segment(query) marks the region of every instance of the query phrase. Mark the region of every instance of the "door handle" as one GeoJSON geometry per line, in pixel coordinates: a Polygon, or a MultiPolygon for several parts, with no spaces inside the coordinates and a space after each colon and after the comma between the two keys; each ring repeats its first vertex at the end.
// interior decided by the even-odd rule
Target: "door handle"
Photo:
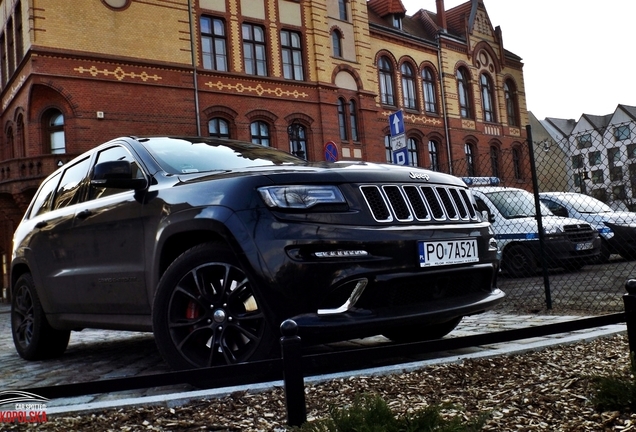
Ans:
{"type": "Polygon", "coordinates": [[[85,219],[91,215],[93,213],[89,210],[84,210],[78,213],[77,213],[76,217],[80,219],[85,219]]]}

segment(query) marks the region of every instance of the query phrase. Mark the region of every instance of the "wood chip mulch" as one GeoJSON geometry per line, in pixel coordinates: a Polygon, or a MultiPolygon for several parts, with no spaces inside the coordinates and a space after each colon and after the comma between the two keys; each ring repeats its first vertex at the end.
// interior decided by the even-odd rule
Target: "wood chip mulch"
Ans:
{"type": "MultiPolygon", "coordinates": [[[[428,367],[416,372],[383,376],[355,377],[306,386],[307,420],[325,417],[330,406],[343,407],[352,402],[358,394],[379,394],[396,413],[404,413],[433,404],[451,403],[453,407],[445,410],[443,415],[473,418],[486,412],[490,416],[483,430],[488,431],[636,431],[636,413],[598,412],[591,402],[594,390],[591,377],[621,374],[630,377],[627,335],[617,335],[587,342],[558,346],[517,355],[465,361],[428,367]]],[[[276,389],[256,394],[243,392],[222,398],[196,402],[176,407],[155,406],[115,409],[101,412],[50,416],[47,422],[29,426],[44,431],[286,431],[286,411],[283,389],[276,389]]],[[[26,430],[28,426],[0,424],[0,430],[26,430]]]]}

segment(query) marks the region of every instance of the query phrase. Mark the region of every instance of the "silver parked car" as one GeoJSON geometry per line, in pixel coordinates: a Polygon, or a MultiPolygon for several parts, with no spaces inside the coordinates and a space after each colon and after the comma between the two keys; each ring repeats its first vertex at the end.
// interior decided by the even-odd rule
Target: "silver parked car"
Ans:
{"type": "Polygon", "coordinates": [[[598,230],[602,240],[601,261],[607,261],[611,254],[618,254],[624,258],[630,260],[636,259],[636,213],[614,210],[606,204],[599,200],[590,196],[578,193],[568,192],[543,192],[539,194],[541,200],[556,216],[565,216],[584,220],[598,230]]]}

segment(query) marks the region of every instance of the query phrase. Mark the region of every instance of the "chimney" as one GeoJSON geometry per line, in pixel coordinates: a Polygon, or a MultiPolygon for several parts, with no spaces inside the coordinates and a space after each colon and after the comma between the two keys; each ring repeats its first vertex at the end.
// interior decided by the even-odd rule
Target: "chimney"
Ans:
{"type": "Polygon", "coordinates": [[[436,0],[437,16],[437,21],[438,26],[442,28],[443,31],[447,30],[446,13],[445,14],[444,0],[436,0]]]}

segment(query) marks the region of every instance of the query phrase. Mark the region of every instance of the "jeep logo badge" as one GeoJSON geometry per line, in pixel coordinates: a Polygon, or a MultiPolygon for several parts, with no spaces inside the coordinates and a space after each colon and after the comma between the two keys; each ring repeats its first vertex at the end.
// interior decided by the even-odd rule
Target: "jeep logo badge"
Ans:
{"type": "Polygon", "coordinates": [[[430,180],[430,176],[428,174],[422,173],[410,172],[409,175],[410,178],[415,179],[422,179],[428,181],[430,180]]]}

